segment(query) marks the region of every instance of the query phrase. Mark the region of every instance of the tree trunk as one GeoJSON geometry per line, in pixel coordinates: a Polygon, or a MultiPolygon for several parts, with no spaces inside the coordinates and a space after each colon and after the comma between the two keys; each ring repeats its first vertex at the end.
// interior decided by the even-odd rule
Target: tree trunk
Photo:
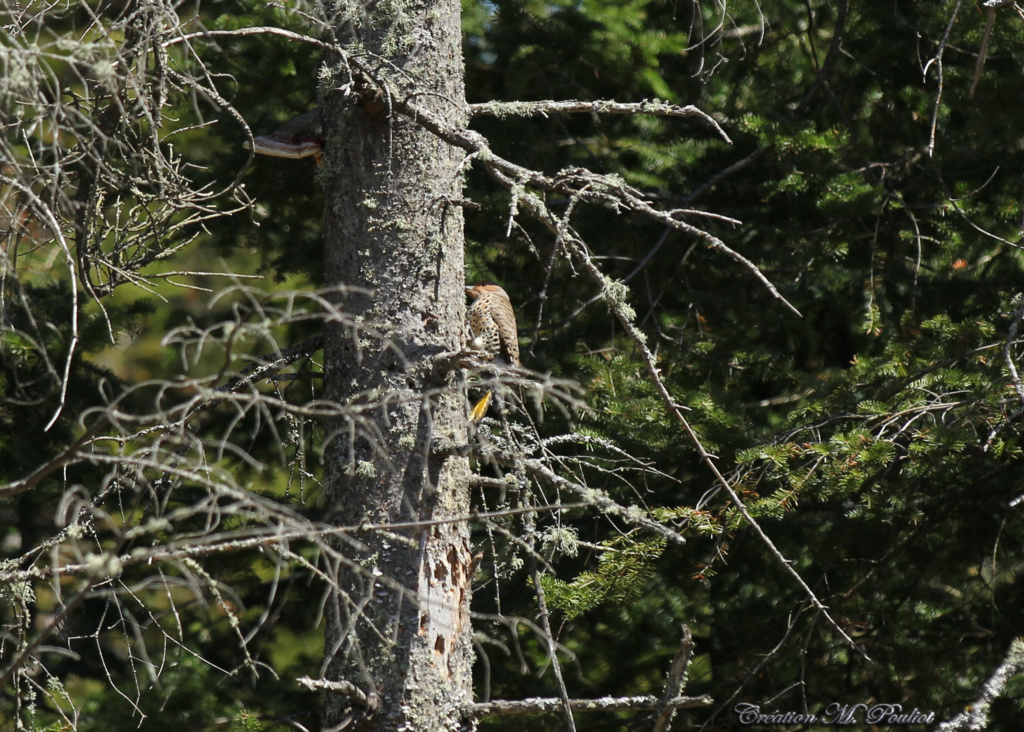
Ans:
{"type": "MultiPolygon", "coordinates": [[[[431,370],[432,355],[462,347],[465,315],[461,155],[407,118],[391,113],[388,96],[421,92],[415,101],[459,125],[466,124],[459,0],[431,2],[371,3],[337,26],[338,35],[360,45],[359,68],[341,63],[323,96],[325,158],[321,173],[325,188],[325,264],[328,285],[341,288],[331,301],[361,325],[357,333],[338,323],[328,324],[325,342],[325,389],[329,401],[366,409],[359,420],[336,419],[330,422],[325,474],[330,521],[340,526],[442,521],[469,514],[468,461],[443,448],[466,443],[465,393],[456,375],[439,376],[431,370]],[[385,80],[387,91],[373,80],[385,80]]],[[[470,552],[469,529],[463,521],[384,531],[359,531],[362,546],[338,545],[353,564],[338,569],[338,590],[328,603],[325,653],[326,679],[348,681],[370,697],[366,706],[339,692],[325,692],[323,729],[331,729],[354,717],[348,730],[464,730],[461,711],[471,701],[470,552]]]]}

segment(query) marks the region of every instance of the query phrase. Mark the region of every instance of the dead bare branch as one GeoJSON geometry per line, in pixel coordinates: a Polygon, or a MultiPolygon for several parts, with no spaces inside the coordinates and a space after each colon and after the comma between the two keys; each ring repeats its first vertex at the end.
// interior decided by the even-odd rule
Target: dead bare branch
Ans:
{"type": "MultiPolygon", "coordinates": [[[[523,714],[550,714],[562,712],[564,702],[559,698],[527,698],[529,699],[511,701],[501,700],[470,705],[466,710],[466,716],[473,719],[497,716],[507,716],[523,714]]],[[[568,703],[573,712],[593,712],[644,711],[655,710],[661,702],[656,696],[635,696],[633,697],[608,697],[597,699],[570,699],[568,703]]],[[[666,705],[672,709],[691,708],[710,705],[714,702],[708,695],[698,697],[677,697],[670,700],[666,705]]]]}
{"type": "Polygon", "coordinates": [[[669,104],[657,100],[634,103],[620,103],[604,100],[590,102],[574,100],[558,101],[547,101],[530,102],[489,102],[468,105],[471,116],[492,115],[498,117],[517,117],[546,116],[550,114],[579,113],[622,115],[635,115],[640,114],[678,118],[699,117],[709,124],[725,142],[732,144],[731,140],[718,123],[709,115],[693,105],[681,106],[669,104]]]}

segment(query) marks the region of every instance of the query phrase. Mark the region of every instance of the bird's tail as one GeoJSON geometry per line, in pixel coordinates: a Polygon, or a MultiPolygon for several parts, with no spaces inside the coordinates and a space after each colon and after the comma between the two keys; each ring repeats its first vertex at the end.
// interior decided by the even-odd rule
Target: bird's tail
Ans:
{"type": "Polygon", "coordinates": [[[479,400],[473,408],[469,419],[471,423],[479,422],[485,415],[489,406],[493,393],[493,389],[488,389],[484,396],[479,400]]]}

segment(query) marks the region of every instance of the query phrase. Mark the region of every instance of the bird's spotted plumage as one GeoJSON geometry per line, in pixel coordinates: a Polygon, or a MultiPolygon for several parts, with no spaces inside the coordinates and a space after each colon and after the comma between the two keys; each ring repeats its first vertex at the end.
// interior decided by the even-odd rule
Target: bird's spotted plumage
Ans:
{"type": "Polygon", "coordinates": [[[488,360],[500,359],[512,366],[519,366],[519,347],[516,321],[514,311],[507,293],[499,286],[485,282],[466,287],[466,292],[474,299],[467,313],[468,324],[472,339],[470,344],[473,349],[483,352],[488,360]]]}

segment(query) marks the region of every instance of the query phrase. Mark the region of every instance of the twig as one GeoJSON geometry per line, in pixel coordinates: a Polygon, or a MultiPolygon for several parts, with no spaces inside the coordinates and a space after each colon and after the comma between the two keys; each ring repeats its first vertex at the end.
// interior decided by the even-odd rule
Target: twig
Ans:
{"type": "Polygon", "coordinates": [[[659,535],[678,545],[686,544],[686,540],[683,536],[658,522],[646,517],[641,509],[633,507],[626,508],[609,498],[603,491],[578,484],[559,475],[538,460],[523,460],[522,465],[525,470],[549,484],[568,491],[607,514],[620,516],[625,520],[659,535]]]}
{"type": "Polygon", "coordinates": [[[995,18],[995,6],[985,7],[984,11],[986,16],[985,28],[979,51],[974,74],[969,90],[968,97],[973,98],[985,64],[990,40],[995,18]]]}
{"type": "Polygon", "coordinates": [[[713,175],[706,181],[681,199],[685,202],[689,203],[695,200],[705,192],[713,187],[723,180],[734,174],[743,170],[758,160],[768,149],[767,147],[758,147],[750,154],[713,175]]]}
{"type": "Polygon", "coordinates": [[[37,635],[32,641],[24,645],[15,657],[0,674],[0,688],[7,689],[12,678],[18,670],[34,654],[36,650],[51,634],[64,625],[71,613],[86,599],[90,596],[90,591],[98,582],[105,581],[109,578],[102,573],[108,566],[114,572],[118,566],[117,561],[101,564],[89,564],[87,568],[91,573],[80,590],[72,597],[37,635]]]}
{"type": "Polygon", "coordinates": [[[560,663],[557,656],[556,642],[552,630],[550,622],[550,614],[547,607],[545,595],[535,554],[531,553],[529,561],[543,634],[547,645],[547,649],[560,695],[560,700],[569,732],[577,732],[571,703],[564,680],[560,663]]]}
{"type": "MultiPolygon", "coordinates": [[[[60,380],[60,390],[57,408],[44,427],[43,432],[49,431],[60,416],[66,402],[71,367],[79,340],[79,301],[78,286],[79,274],[76,269],[75,259],[71,252],[71,247],[64,236],[60,225],[53,212],[36,194],[33,190],[12,177],[2,176],[5,183],[18,189],[38,210],[39,215],[45,222],[58,242],[67,262],[70,279],[71,309],[71,337],[65,362],[63,375],[60,380]]],[[[82,242],[78,242],[79,249],[83,246],[82,242]]],[[[88,278],[82,272],[83,280],[88,278]]]]}
{"type": "Polygon", "coordinates": [[[307,676],[297,679],[298,683],[311,690],[318,691],[325,690],[337,695],[343,696],[365,708],[372,711],[376,709],[379,703],[376,694],[368,695],[351,682],[341,680],[335,681],[324,679],[316,679],[307,676]]]}
{"type": "Polygon", "coordinates": [[[664,693],[657,708],[658,714],[651,732],[667,732],[677,707],[671,705],[672,700],[679,698],[685,682],[685,674],[689,665],[691,655],[694,645],[689,627],[684,624],[682,628],[682,640],[671,665],[664,693]]]}
{"type": "Polygon", "coordinates": [[[97,434],[101,428],[108,424],[109,416],[105,414],[99,417],[81,436],[75,443],[68,448],[58,457],[36,469],[33,473],[24,478],[0,487],[0,498],[7,498],[24,492],[33,488],[55,471],[70,464],[73,460],[79,456],[80,452],[97,434]]]}
{"type": "Polygon", "coordinates": [[[732,702],[741,695],[746,686],[756,680],[761,678],[761,671],[785,645],[790,637],[796,625],[795,620],[791,612],[788,621],[786,631],[775,647],[763,656],[754,667],[749,669],[744,675],[742,679],[729,698],[719,705],[703,723],[700,730],[714,729],[714,723],[719,714],[732,709],[732,702]]]}
{"type": "Polygon", "coordinates": [[[475,474],[470,476],[470,484],[478,487],[500,489],[504,490],[509,488],[510,484],[505,480],[497,478],[492,478],[475,474]]]}
{"type": "Polygon", "coordinates": [[[958,0],[935,55],[925,66],[923,70],[923,76],[927,76],[928,70],[932,63],[936,63],[938,83],[938,89],[934,105],[930,133],[929,143],[927,149],[929,158],[933,156],[938,118],[944,86],[944,81],[942,61],[943,54],[960,9],[964,0],[958,0]]]}
{"type": "MultiPolygon", "coordinates": [[[[626,287],[620,283],[610,282],[593,261],[585,244],[578,236],[565,238],[570,250],[581,262],[594,279],[605,289],[609,306],[633,341],[641,356],[669,414],[675,416],[694,445],[702,461],[711,471],[716,481],[726,492],[743,517],[754,530],[785,571],[793,577],[805,592],[812,603],[847,642],[854,649],[866,659],[871,660],[829,614],[825,606],[776,547],[747,510],[739,496],[718,469],[711,454],[707,452],[698,436],[671,395],[660,374],[655,358],[646,344],[646,339],[633,322],[631,310],[625,301],[626,287]]],[[[546,212],[545,208],[538,212],[543,216],[546,212]]]]}
{"type": "MultiPolygon", "coordinates": [[[[1016,342],[1017,331],[1024,316],[1024,295],[1018,294],[1016,298],[1018,305],[1009,329],[1007,339],[1004,345],[1003,353],[1015,392],[1020,400],[1024,403],[1024,388],[1014,360],[1011,348],[1016,342]]],[[[1017,410],[999,426],[993,428],[984,444],[983,451],[987,451],[990,447],[999,431],[1019,417],[1024,407],[1017,410]]]]}
{"type": "Polygon", "coordinates": [[[342,47],[316,38],[281,28],[266,26],[254,26],[229,30],[204,30],[180,35],[163,42],[160,46],[165,49],[177,44],[197,39],[204,39],[220,37],[239,37],[253,35],[276,35],[287,39],[310,44],[326,51],[330,51],[343,57],[347,55],[342,47]]]}
{"type": "Polygon", "coordinates": [[[973,99],[974,94],[985,64],[997,9],[1014,3],[1014,0],[986,0],[979,5],[986,15],[985,28],[979,51],[974,74],[968,96],[973,99]]]}

